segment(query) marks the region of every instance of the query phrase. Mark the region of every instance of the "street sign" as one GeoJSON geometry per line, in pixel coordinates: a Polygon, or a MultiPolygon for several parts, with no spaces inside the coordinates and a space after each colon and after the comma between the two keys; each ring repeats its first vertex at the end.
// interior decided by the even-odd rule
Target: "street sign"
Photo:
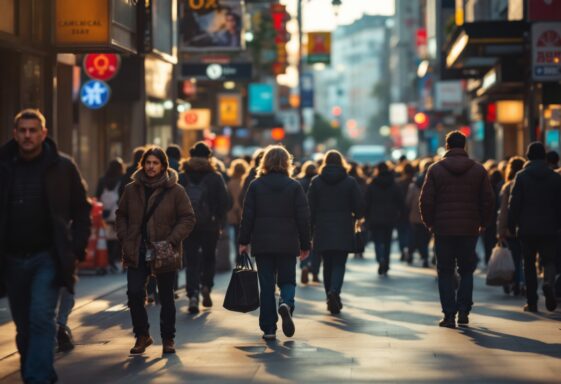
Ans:
{"type": "Polygon", "coordinates": [[[81,88],[80,94],[80,98],[82,102],[87,108],[92,109],[99,109],[105,106],[109,102],[111,91],[110,87],[104,82],[99,80],[91,80],[83,84],[81,88]]]}
{"type": "Polygon", "coordinates": [[[272,84],[262,83],[250,83],[249,86],[249,112],[259,114],[259,113],[268,114],[274,112],[275,108],[274,88],[272,84]]]}
{"type": "Polygon", "coordinates": [[[561,81],[561,22],[541,22],[532,24],[532,72],[533,80],[538,81],[561,81]]]}
{"type": "Polygon", "coordinates": [[[306,72],[301,75],[300,80],[301,81],[300,88],[300,102],[302,108],[314,108],[314,80],[312,72],[306,72]]]}
{"type": "Polygon", "coordinates": [[[331,56],[331,32],[308,32],[307,57],[308,64],[321,63],[329,64],[331,56]]]}
{"type": "Polygon", "coordinates": [[[234,81],[247,80],[251,80],[252,74],[252,63],[232,63],[226,64],[212,63],[208,64],[202,63],[184,63],[181,67],[181,77],[184,79],[191,79],[215,81],[223,81],[230,80],[234,81]]]}
{"type": "Polygon", "coordinates": [[[179,114],[178,123],[177,122],[178,128],[188,130],[201,130],[208,129],[211,124],[211,113],[210,109],[190,109],[179,114]]]}
{"type": "Polygon", "coordinates": [[[229,94],[218,94],[218,126],[240,126],[242,122],[242,103],[241,94],[235,93],[229,94]]]}
{"type": "Polygon", "coordinates": [[[113,78],[118,73],[120,65],[120,56],[116,54],[108,54],[102,53],[100,54],[87,54],[84,59],[83,66],[86,75],[93,79],[107,81],[113,78]]]}

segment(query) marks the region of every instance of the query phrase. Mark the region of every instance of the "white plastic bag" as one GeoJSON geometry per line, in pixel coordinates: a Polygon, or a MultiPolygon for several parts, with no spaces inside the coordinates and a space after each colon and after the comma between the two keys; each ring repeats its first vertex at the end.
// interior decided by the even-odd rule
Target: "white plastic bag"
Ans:
{"type": "Polygon", "coordinates": [[[492,286],[502,286],[511,283],[514,277],[515,267],[511,252],[503,243],[499,242],[494,248],[487,267],[486,284],[492,286]]]}

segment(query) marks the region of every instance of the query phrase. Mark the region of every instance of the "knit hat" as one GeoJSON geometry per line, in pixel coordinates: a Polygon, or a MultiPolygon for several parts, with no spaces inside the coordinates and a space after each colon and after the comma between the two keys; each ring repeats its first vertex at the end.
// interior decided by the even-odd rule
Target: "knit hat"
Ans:
{"type": "Polygon", "coordinates": [[[546,153],[544,145],[540,142],[533,142],[528,145],[528,147],[526,155],[529,160],[544,160],[546,157],[546,153]]]}
{"type": "Polygon", "coordinates": [[[196,157],[207,158],[211,157],[212,153],[211,149],[208,146],[208,145],[201,141],[195,143],[189,152],[191,157],[196,157]]]}

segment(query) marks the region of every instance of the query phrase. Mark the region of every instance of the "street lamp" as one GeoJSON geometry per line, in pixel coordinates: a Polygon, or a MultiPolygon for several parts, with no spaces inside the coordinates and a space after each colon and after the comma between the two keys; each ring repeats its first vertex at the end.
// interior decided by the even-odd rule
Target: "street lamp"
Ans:
{"type": "Polygon", "coordinates": [[[335,16],[338,16],[340,8],[342,4],[342,1],[340,0],[332,0],[332,5],[335,16]]]}

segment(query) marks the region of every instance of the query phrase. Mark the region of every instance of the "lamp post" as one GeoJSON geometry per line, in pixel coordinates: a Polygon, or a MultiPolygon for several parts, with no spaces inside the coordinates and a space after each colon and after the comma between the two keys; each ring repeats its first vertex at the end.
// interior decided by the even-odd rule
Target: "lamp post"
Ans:
{"type": "MultiPolygon", "coordinates": [[[[302,93],[302,83],[301,78],[303,70],[304,65],[303,60],[303,54],[302,45],[303,37],[302,4],[302,0],[298,0],[297,7],[298,38],[299,47],[298,70],[298,79],[299,93],[301,97],[302,93]]],[[[303,112],[300,98],[300,102],[298,108],[298,112],[300,124],[299,138],[301,155],[303,155],[303,143],[304,139],[303,120],[303,112]]],[[[331,2],[335,16],[337,17],[339,13],[340,8],[342,4],[342,0],[332,0],[331,2]]]]}

